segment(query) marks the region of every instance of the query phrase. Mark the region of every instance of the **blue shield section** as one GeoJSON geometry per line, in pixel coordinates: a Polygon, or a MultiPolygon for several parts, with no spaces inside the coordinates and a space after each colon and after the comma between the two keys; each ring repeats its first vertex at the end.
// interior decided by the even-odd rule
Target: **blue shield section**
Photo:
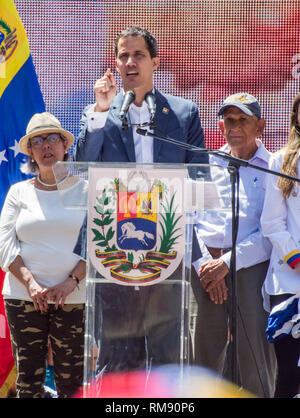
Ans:
{"type": "Polygon", "coordinates": [[[117,244],[120,249],[125,250],[151,250],[155,247],[156,243],[156,229],[157,225],[155,222],[142,218],[130,218],[118,222],[117,227],[117,244]]]}

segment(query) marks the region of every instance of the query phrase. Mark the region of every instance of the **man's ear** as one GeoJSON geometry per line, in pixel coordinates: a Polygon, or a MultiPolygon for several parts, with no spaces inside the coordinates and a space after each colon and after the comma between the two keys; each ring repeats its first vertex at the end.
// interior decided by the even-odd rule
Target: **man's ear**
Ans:
{"type": "Polygon", "coordinates": [[[117,72],[120,73],[117,63],[117,60],[115,60],[115,67],[117,72]]]}
{"type": "Polygon", "coordinates": [[[153,71],[157,70],[158,66],[159,68],[160,63],[160,59],[159,57],[156,57],[152,58],[153,67],[153,71]]]}
{"type": "Polygon", "coordinates": [[[223,136],[224,136],[224,122],[223,120],[219,120],[218,123],[219,128],[223,136]]]}
{"type": "Polygon", "coordinates": [[[262,118],[258,120],[257,127],[257,138],[261,136],[262,135],[266,125],[266,120],[263,118],[262,118]]]}

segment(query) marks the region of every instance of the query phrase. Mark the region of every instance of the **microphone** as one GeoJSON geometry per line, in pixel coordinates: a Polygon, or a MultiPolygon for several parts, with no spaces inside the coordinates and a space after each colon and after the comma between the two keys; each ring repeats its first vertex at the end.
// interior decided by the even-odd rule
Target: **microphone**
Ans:
{"type": "Polygon", "coordinates": [[[134,102],[136,96],[134,92],[135,91],[130,90],[125,93],[124,96],[120,111],[119,116],[121,120],[121,121],[125,121],[128,110],[131,103],[134,102]]]}
{"type": "Polygon", "coordinates": [[[144,99],[146,102],[151,115],[150,120],[150,125],[153,124],[154,124],[154,119],[156,111],[156,98],[154,94],[151,92],[147,92],[144,98],[144,99]]]}

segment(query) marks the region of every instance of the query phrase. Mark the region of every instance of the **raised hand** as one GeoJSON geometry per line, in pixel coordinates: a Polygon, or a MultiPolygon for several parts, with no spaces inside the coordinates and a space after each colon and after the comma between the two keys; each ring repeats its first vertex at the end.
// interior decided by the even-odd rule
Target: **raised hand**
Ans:
{"type": "Polygon", "coordinates": [[[108,110],[115,96],[117,91],[117,87],[115,78],[113,74],[108,68],[103,77],[97,80],[94,86],[94,90],[96,98],[96,104],[94,110],[97,112],[103,112],[108,110]]]}

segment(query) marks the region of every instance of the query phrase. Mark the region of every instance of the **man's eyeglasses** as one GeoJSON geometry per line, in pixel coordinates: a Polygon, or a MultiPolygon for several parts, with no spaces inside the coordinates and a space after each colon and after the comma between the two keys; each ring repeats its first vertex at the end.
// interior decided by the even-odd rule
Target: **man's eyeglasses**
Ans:
{"type": "Polygon", "coordinates": [[[61,140],[64,141],[64,139],[60,134],[56,133],[53,133],[44,138],[40,136],[38,136],[31,138],[30,139],[28,142],[28,148],[32,147],[37,148],[38,148],[42,147],[44,140],[46,140],[51,144],[56,144],[60,142],[61,140]]]}

